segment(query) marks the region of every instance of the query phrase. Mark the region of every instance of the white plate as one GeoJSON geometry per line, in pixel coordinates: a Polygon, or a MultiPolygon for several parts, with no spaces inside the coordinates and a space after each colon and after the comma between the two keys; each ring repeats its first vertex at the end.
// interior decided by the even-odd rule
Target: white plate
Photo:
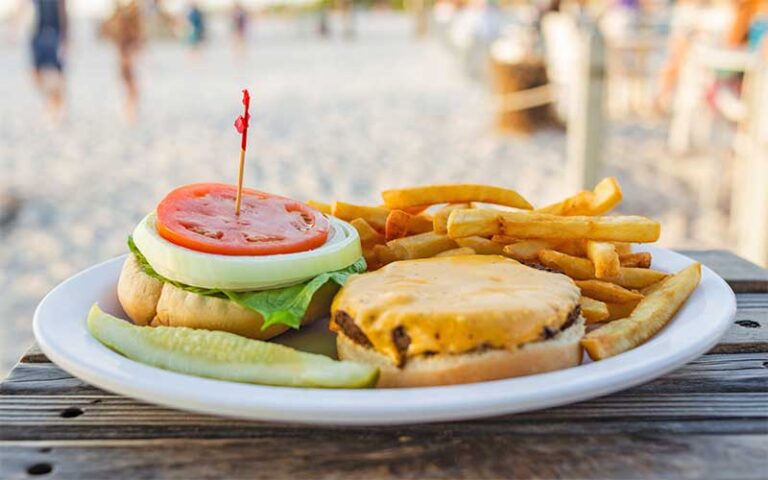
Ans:
{"type": "MultiPolygon", "coordinates": [[[[322,424],[397,424],[466,419],[535,410],[593,398],[649,381],[693,360],[713,347],[732,322],[736,311],[735,297],[728,285],[709,268],[703,267],[701,284],[675,318],[651,340],[637,348],[609,359],[555,372],[503,380],[455,386],[404,389],[334,390],[259,386],[200,378],[158,369],[129,360],[100,344],[86,331],[86,314],[93,303],[98,302],[104,310],[119,315],[123,314],[116,297],[116,283],[124,257],[119,257],[88,269],[63,282],[45,297],[34,314],[34,332],[41,348],[50,359],[66,371],[100,388],[152,403],[199,412],[260,420],[322,424]]],[[[651,247],[655,268],[666,271],[676,271],[691,263],[691,259],[667,250],[651,247]]],[[[289,336],[285,343],[312,344],[310,349],[323,350],[324,335],[316,328],[289,336]]]]}

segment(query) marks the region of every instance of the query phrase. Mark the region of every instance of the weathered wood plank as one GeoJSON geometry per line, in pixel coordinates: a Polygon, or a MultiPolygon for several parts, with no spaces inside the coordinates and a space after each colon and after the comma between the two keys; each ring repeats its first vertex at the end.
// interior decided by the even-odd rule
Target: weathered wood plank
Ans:
{"type": "Polygon", "coordinates": [[[682,250],[681,253],[699,261],[713,270],[724,279],[736,293],[768,293],[768,270],[725,250],[682,250]]]}
{"type": "MultiPolygon", "coordinates": [[[[688,392],[764,392],[768,383],[768,352],[737,354],[708,354],[663,377],[629,390],[635,392],[675,393],[688,392]]],[[[0,386],[0,395],[108,395],[107,393],[71,376],[52,363],[35,363],[31,364],[19,364],[14,368],[9,376],[0,386]]]]}
{"type": "MultiPolygon", "coordinates": [[[[502,431],[512,434],[566,434],[665,433],[768,433],[768,393],[688,394],[637,394],[629,392],[542,411],[448,424],[377,428],[377,430],[395,430],[412,435],[439,430],[459,429],[483,434],[502,431]]],[[[371,430],[360,427],[313,427],[245,421],[190,413],[147,404],[117,396],[68,396],[64,397],[21,396],[0,398],[0,440],[170,438],[240,438],[260,436],[273,431],[282,431],[284,435],[294,431],[322,437],[325,430],[371,430]]]]}
{"type": "Polygon", "coordinates": [[[23,355],[19,360],[19,363],[50,363],[50,361],[40,348],[36,342],[34,342],[30,347],[23,355]]]}
{"type": "Polygon", "coordinates": [[[52,363],[19,363],[13,368],[8,376],[0,385],[0,396],[25,394],[40,395],[103,395],[107,393],[94,387],[62,370],[52,363]]]}
{"type": "Polygon", "coordinates": [[[768,442],[763,435],[642,435],[622,434],[601,436],[575,435],[554,436],[514,435],[500,432],[480,436],[473,432],[435,430],[417,438],[400,434],[398,430],[372,432],[339,430],[329,431],[323,439],[307,435],[273,435],[244,439],[179,439],[103,441],[49,441],[0,444],[0,459],[6,479],[28,478],[30,471],[48,471],[62,478],[152,478],[161,473],[166,478],[468,478],[640,478],[764,478],[768,442]]]}
{"type": "Polygon", "coordinates": [[[768,294],[737,294],[737,312],[735,321],[718,344],[711,352],[715,353],[762,352],[768,351],[768,294]]]}

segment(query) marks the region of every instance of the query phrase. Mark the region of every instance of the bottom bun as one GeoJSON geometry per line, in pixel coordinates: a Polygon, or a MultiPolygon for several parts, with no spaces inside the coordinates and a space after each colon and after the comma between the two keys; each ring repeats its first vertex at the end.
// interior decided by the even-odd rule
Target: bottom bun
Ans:
{"type": "Polygon", "coordinates": [[[357,344],[341,333],[337,337],[337,351],[340,359],[355,361],[378,367],[381,371],[377,387],[415,387],[460,384],[494,380],[545,372],[577,366],[582,362],[582,349],[579,343],[585,332],[585,324],[582,316],[574,324],[551,339],[526,344],[514,351],[496,349],[462,354],[451,354],[424,356],[409,358],[405,367],[399,369],[387,356],[357,344]]]}
{"type": "MultiPolygon", "coordinates": [[[[169,283],[160,281],[144,273],[133,255],[129,255],[124,264],[118,283],[118,298],[126,314],[138,325],[187,327],[191,328],[224,331],[255,339],[266,340],[284,332],[290,327],[280,324],[275,324],[262,331],[263,317],[259,313],[245,308],[230,300],[216,297],[200,295],[181,289],[169,283]]],[[[337,284],[329,281],[314,294],[302,323],[304,325],[328,315],[332,300],[339,288],[337,284]]]]}

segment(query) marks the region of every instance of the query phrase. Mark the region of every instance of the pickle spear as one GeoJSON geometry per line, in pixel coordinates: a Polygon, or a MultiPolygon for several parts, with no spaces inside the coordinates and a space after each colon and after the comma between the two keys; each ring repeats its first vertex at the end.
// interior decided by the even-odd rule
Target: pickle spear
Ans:
{"type": "Polygon", "coordinates": [[[350,361],[337,361],[325,356],[301,352],[279,344],[249,339],[226,332],[193,329],[184,327],[147,327],[137,326],[103,312],[95,303],[88,314],[87,324],[89,332],[104,345],[132,360],[156,367],[190,375],[229,381],[279,386],[333,388],[362,388],[374,386],[378,378],[378,369],[350,361]]]}

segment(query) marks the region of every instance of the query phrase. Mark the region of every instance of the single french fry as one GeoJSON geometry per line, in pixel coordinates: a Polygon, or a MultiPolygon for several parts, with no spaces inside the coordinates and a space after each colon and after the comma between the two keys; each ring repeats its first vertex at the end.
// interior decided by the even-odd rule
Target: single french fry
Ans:
{"type": "Polygon", "coordinates": [[[404,207],[400,209],[412,215],[418,215],[422,213],[430,207],[430,205],[415,205],[417,206],[404,207]]]}
{"type": "Polygon", "coordinates": [[[667,278],[660,287],[642,299],[629,316],[609,323],[588,333],[581,341],[582,345],[593,360],[599,360],[613,356],[631,349],[645,342],[663,328],[682,306],[699,284],[701,276],[701,267],[700,263],[695,263],[667,278]]]}
{"type": "Polygon", "coordinates": [[[602,215],[608,212],[621,202],[623,195],[617,180],[613,177],[607,177],[597,184],[593,191],[584,191],[555,204],[535,210],[538,212],[557,215],[570,216],[591,216],[602,215]]]}
{"type": "Polygon", "coordinates": [[[475,255],[477,253],[471,248],[465,247],[453,248],[455,249],[446,250],[435,255],[435,257],[461,256],[471,255],[475,255]]]}
{"type": "Polygon", "coordinates": [[[619,259],[621,266],[629,267],[642,268],[650,268],[652,260],[652,255],[648,252],[636,252],[638,253],[620,254],[619,259]]]}
{"type": "Polygon", "coordinates": [[[441,252],[452,249],[457,248],[455,241],[446,235],[433,232],[428,232],[420,234],[414,235],[390,241],[386,244],[392,251],[398,260],[425,258],[432,257],[441,252]]]}
{"type": "Polygon", "coordinates": [[[385,237],[373,228],[367,221],[362,218],[357,218],[350,221],[350,223],[358,232],[363,248],[369,248],[375,245],[385,243],[385,237]]]}
{"type": "Polygon", "coordinates": [[[620,303],[616,303],[606,302],[606,306],[608,309],[609,315],[605,320],[606,322],[628,317],[634,310],[638,304],[640,300],[631,301],[620,303]]]}
{"type": "Polygon", "coordinates": [[[650,294],[659,288],[663,283],[663,281],[659,281],[641,289],[640,292],[645,296],[649,295],[650,294]]]}
{"type": "Polygon", "coordinates": [[[504,244],[508,244],[515,243],[521,241],[521,240],[522,239],[504,235],[493,235],[491,238],[492,241],[496,243],[504,244]]]}
{"type": "Polygon", "coordinates": [[[632,244],[627,242],[613,242],[616,250],[617,254],[621,255],[625,255],[633,253],[632,252],[632,244]]]}
{"type": "Polygon", "coordinates": [[[337,201],[332,204],[331,210],[331,214],[338,218],[346,221],[350,221],[356,218],[361,218],[368,222],[373,227],[380,232],[384,232],[387,218],[391,210],[383,207],[375,207],[358,205],[337,201]]]}
{"type": "Polygon", "coordinates": [[[387,241],[413,234],[422,233],[432,231],[433,222],[431,217],[422,214],[418,215],[413,215],[401,210],[391,210],[385,224],[385,236],[387,241]]]}
{"type": "Polygon", "coordinates": [[[608,308],[604,302],[584,296],[580,297],[581,313],[585,319],[587,324],[599,323],[608,318],[609,314],[608,308]]]}
{"type": "Polygon", "coordinates": [[[465,237],[455,240],[459,246],[473,249],[477,254],[486,255],[502,255],[504,245],[493,241],[483,237],[473,236],[471,237],[465,237]]]}
{"type": "Polygon", "coordinates": [[[599,242],[591,240],[587,242],[587,257],[593,262],[595,269],[595,274],[597,278],[606,278],[618,276],[620,265],[619,256],[616,254],[615,247],[611,242],[599,242]]]}
{"type": "Polygon", "coordinates": [[[385,225],[385,237],[386,241],[404,237],[408,235],[408,229],[409,221],[414,216],[401,210],[396,209],[389,212],[385,225]]]}
{"type": "Polygon", "coordinates": [[[531,204],[518,193],[512,190],[494,186],[470,184],[452,184],[450,185],[432,185],[390,190],[382,192],[382,197],[386,206],[390,208],[400,208],[426,204],[431,205],[443,203],[458,203],[477,202],[501,205],[528,210],[532,209],[531,204]]]}
{"type": "Polygon", "coordinates": [[[433,230],[438,233],[447,233],[447,226],[448,218],[451,212],[452,211],[458,209],[467,209],[472,207],[469,203],[457,203],[455,204],[450,204],[443,207],[434,214],[433,219],[433,230]]]}
{"type": "Polygon", "coordinates": [[[386,245],[375,245],[373,248],[373,252],[380,267],[398,260],[397,255],[386,245]]]}
{"type": "Polygon", "coordinates": [[[582,295],[605,302],[616,303],[636,302],[643,298],[642,294],[636,291],[627,289],[618,285],[606,281],[598,280],[576,280],[575,283],[580,288],[582,295]]]}
{"type": "Polygon", "coordinates": [[[587,257],[587,242],[589,241],[578,239],[572,239],[570,240],[565,240],[558,242],[556,246],[553,249],[572,256],[581,257],[587,257]]]}
{"type": "Polygon", "coordinates": [[[525,239],[578,239],[608,241],[654,242],[660,235],[660,224],[648,218],[637,216],[617,216],[601,217],[579,216],[560,216],[531,212],[518,212],[489,209],[459,209],[451,212],[448,223],[448,234],[453,238],[477,235],[487,237],[500,234],[525,239]]]}
{"type": "Polygon", "coordinates": [[[503,246],[503,255],[522,262],[527,262],[536,261],[540,251],[553,248],[553,242],[544,240],[525,240],[503,246]]]}
{"type": "MultiPolygon", "coordinates": [[[[594,265],[590,260],[582,258],[570,256],[553,250],[542,250],[539,254],[538,258],[543,265],[561,272],[575,280],[591,280],[596,279],[594,265]]],[[[638,289],[642,289],[667,277],[666,273],[654,270],[637,268],[621,267],[618,276],[611,278],[602,279],[626,288],[638,289]]]]}
{"type": "Polygon", "coordinates": [[[331,206],[330,204],[314,200],[307,200],[305,203],[309,206],[319,211],[324,214],[331,215],[331,206]]]}
{"type": "Polygon", "coordinates": [[[372,271],[378,269],[382,265],[379,260],[374,248],[376,245],[368,248],[363,247],[362,254],[366,262],[368,271],[372,271]]]}

